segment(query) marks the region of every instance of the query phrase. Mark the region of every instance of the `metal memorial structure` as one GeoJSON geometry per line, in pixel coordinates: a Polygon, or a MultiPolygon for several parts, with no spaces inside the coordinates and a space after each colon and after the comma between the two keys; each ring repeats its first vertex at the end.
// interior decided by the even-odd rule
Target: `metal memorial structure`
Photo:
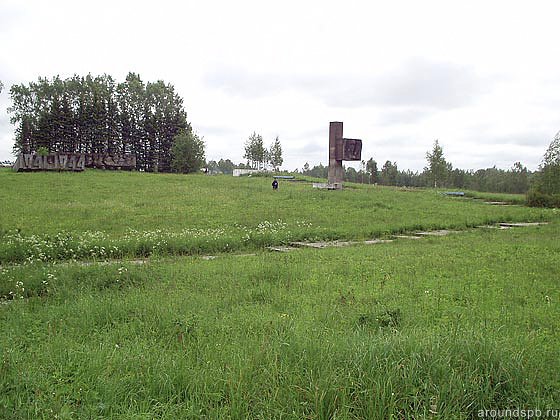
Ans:
{"type": "Polygon", "coordinates": [[[129,170],[136,170],[136,156],[131,154],[108,154],[110,153],[98,154],[94,153],[92,154],[86,154],[85,157],[86,162],[85,163],[86,168],[110,169],[129,170]]]}
{"type": "Polygon", "coordinates": [[[136,157],[132,155],[102,154],[66,153],[55,153],[46,155],[30,154],[20,154],[14,164],[13,169],[18,172],[29,171],[82,171],[88,168],[109,169],[132,170],[136,169],[136,157]]]}
{"type": "Polygon", "coordinates": [[[343,161],[361,161],[362,140],[358,139],[351,139],[343,138],[343,122],[330,122],[329,133],[329,155],[328,178],[328,189],[342,189],[344,174],[344,169],[342,165],[343,161]]]}
{"type": "Polygon", "coordinates": [[[37,154],[19,154],[13,168],[16,172],[30,171],[83,171],[85,168],[85,155],[77,153],[58,153],[56,154],[39,155],[37,154]]]}

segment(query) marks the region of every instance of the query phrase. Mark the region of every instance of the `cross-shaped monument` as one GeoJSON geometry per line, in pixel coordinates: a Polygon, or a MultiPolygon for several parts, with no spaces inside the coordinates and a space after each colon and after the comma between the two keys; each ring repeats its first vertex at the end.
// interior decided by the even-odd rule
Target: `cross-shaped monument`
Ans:
{"type": "Polygon", "coordinates": [[[358,139],[349,139],[343,138],[343,122],[330,122],[329,137],[329,156],[328,179],[329,188],[334,189],[342,189],[342,185],[344,176],[344,169],[342,165],[342,160],[351,161],[361,161],[362,140],[358,139]]]}

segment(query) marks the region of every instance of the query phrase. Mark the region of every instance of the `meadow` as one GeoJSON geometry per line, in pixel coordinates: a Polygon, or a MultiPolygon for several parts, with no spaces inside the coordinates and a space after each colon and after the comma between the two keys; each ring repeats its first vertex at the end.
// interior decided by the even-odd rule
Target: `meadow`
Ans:
{"type": "MultiPolygon", "coordinates": [[[[335,194],[329,191],[313,189],[308,183],[282,182],[279,191],[272,191],[269,178],[235,178],[228,176],[189,176],[132,172],[116,173],[91,170],[81,173],[15,173],[4,169],[0,174],[1,189],[0,196],[0,262],[42,261],[145,257],[151,255],[186,255],[253,250],[302,240],[371,239],[402,232],[448,228],[463,229],[483,224],[510,221],[537,221],[546,218],[542,210],[513,206],[490,206],[480,199],[466,206],[463,198],[446,197],[436,190],[430,190],[354,185],[335,194]]],[[[500,195],[499,200],[519,201],[523,196],[500,195]]]]}
{"type": "Polygon", "coordinates": [[[546,410],[559,408],[560,270],[560,225],[557,211],[516,206],[492,206],[478,200],[447,197],[434,190],[414,190],[352,185],[344,191],[318,191],[303,183],[282,183],[274,193],[267,178],[212,177],[88,171],[82,174],[15,174],[0,171],[2,244],[0,287],[0,418],[170,418],[406,419],[411,418],[478,419],[482,410],[517,408],[546,410]],[[461,231],[442,237],[429,237],[341,248],[299,249],[286,253],[269,252],[265,246],[309,239],[369,239],[407,232],[445,228],[461,231]],[[64,254],[63,249],[76,244],[119,248],[114,254],[64,254]],[[507,221],[548,221],[547,225],[508,229],[472,227],[507,221]],[[128,259],[149,256],[142,264],[128,259]]]}

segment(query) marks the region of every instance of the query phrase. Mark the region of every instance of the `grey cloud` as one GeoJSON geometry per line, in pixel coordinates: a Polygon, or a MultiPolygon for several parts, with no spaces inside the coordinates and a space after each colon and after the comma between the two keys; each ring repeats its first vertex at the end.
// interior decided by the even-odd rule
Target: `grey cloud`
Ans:
{"type": "Polygon", "coordinates": [[[410,139],[403,137],[393,137],[377,138],[373,137],[367,144],[372,144],[378,147],[399,147],[406,146],[410,144],[410,139]]]}
{"type": "Polygon", "coordinates": [[[374,83],[372,91],[368,92],[362,90],[363,100],[376,100],[378,104],[387,105],[424,107],[440,109],[448,109],[460,107],[467,105],[473,101],[474,97],[482,91],[482,82],[472,69],[454,64],[441,62],[435,62],[419,59],[414,59],[407,62],[393,73],[385,75],[374,83]]]}
{"type": "Polygon", "coordinates": [[[196,125],[194,128],[196,132],[197,132],[201,135],[206,136],[206,135],[211,136],[219,136],[230,135],[234,132],[236,132],[236,130],[232,128],[223,126],[213,125],[196,125]]]}
{"type": "Polygon", "coordinates": [[[413,124],[429,116],[432,112],[424,108],[414,107],[403,107],[401,108],[391,107],[386,110],[380,110],[377,116],[377,125],[382,126],[400,125],[413,124]]]}
{"type": "Polygon", "coordinates": [[[322,127],[318,128],[315,128],[304,131],[293,136],[291,138],[303,139],[310,138],[323,138],[328,137],[328,127],[322,127]]]}
{"type": "Polygon", "coordinates": [[[416,58],[407,61],[392,72],[376,76],[362,73],[341,75],[326,75],[255,73],[242,69],[220,69],[208,74],[205,81],[209,86],[223,90],[231,95],[247,97],[258,97],[269,96],[285,90],[293,90],[305,92],[310,95],[317,97],[329,106],[348,107],[378,106],[405,107],[412,109],[428,109],[432,110],[459,108],[472,103],[477,96],[485,91],[488,82],[479,77],[472,68],[444,62],[439,62],[416,58]]]}
{"type": "Polygon", "coordinates": [[[3,5],[2,12],[0,15],[0,33],[6,33],[13,29],[17,28],[23,19],[25,14],[23,9],[18,5],[13,4],[11,5],[3,5]]]}
{"type": "Polygon", "coordinates": [[[467,137],[469,142],[478,145],[514,146],[542,147],[546,147],[554,137],[554,130],[542,127],[536,128],[534,130],[519,132],[504,133],[497,135],[494,133],[490,132],[490,127],[478,126],[468,130],[467,137]]]}
{"type": "Polygon", "coordinates": [[[311,153],[312,154],[317,152],[318,151],[324,152],[326,149],[325,145],[319,145],[318,143],[312,142],[311,143],[307,143],[298,149],[298,152],[305,154],[311,153]]]}
{"type": "Polygon", "coordinates": [[[7,130],[12,127],[13,127],[10,122],[10,117],[7,115],[0,115],[0,129],[3,130],[7,130]]]}
{"type": "Polygon", "coordinates": [[[208,74],[205,79],[205,82],[208,86],[220,89],[231,95],[251,98],[267,96],[278,92],[286,88],[286,79],[278,75],[259,73],[252,73],[239,69],[230,68],[217,70],[208,74]]]}
{"type": "Polygon", "coordinates": [[[320,162],[326,159],[328,155],[328,149],[323,145],[321,145],[315,142],[309,142],[300,146],[286,145],[285,150],[286,157],[289,158],[304,160],[308,160],[310,164],[313,162],[320,162]]]}
{"type": "Polygon", "coordinates": [[[490,141],[493,144],[501,145],[508,146],[506,145],[527,146],[540,146],[546,144],[552,139],[548,133],[538,132],[529,132],[525,133],[515,133],[506,136],[502,136],[495,138],[490,141]]]}
{"type": "Polygon", "coordinates": [[[399,153],[405,153],[410,150],[423,149],[431,147],[431,142],[433,141],[428,142],[423,139],[418,139],[411,136],[393,136],[389,137],[377,138],[372,136],[367,142],[367,144],[371,144],[378,148],[380,147],[387,148],[391,148],[399,151],[399,153]],[[427,146],[425,145],[430,144],[427,146]]]}

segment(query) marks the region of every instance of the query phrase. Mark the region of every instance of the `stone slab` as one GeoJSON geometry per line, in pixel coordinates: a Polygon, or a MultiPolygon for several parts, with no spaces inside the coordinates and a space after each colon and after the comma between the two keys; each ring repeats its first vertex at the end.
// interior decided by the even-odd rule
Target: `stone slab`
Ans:
{"type": "Polygon", "coordinates": [[[548,222],[527,222],[523,223],[500,223],[499,226],[502,227],[528,227],[544,225],[548,224],[548,222]]]}
{"type": "Polygon", "coordinates": [[[268,249],[268,250],[276,252],[289,252],[294,250],[298,248],[287,246],[271,246],[266,248],[268,249]]]}
{"type": "Polygon", "coordinates": [[[424,236],[446,236],[452,233],[457,233],[457,231],[449,230],[434,230],[436,231],[416,232],[415,235],[424,236]]]}
{"type": "Polygon", "coordinates": [[[486,201],[483,203],[490,205],[508,206],[512,206],[513,204],[509,202],[495,201],[486,201]]]}
{"type": "Polygon", "coordinates": [[[389,239],[385,240],[379,239],[374,239],[372,240],[367,240],[363,242],[364,244],[371,245],[377,244],[390,243],[394,241],[389,239]]]}
{"type": "Polygon", "coordinates": [[[417,236],[403,235],[394,235],[393,237],[397,239],[421,239],[421,236],[417,236]]]}

